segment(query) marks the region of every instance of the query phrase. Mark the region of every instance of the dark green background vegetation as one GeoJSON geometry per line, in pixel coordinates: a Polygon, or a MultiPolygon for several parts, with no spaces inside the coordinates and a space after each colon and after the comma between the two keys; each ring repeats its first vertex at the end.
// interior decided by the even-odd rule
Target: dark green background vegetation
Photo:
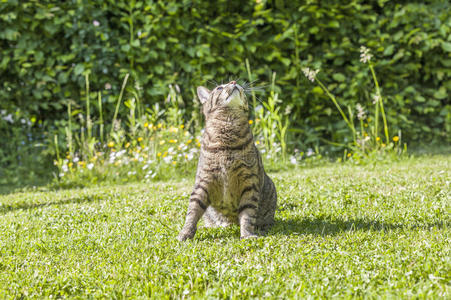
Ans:
{"type": "MultiPolygon", "coordinates": [[[[223,81],[239,78],[248,79],[244,60],[249,60],[253,76],[262,85],[269,83],[272,71],[277,73],[276,86],[284,108],[291,112],[291,133],[301,147],[323,144],[321,138],[341,142],[349,132],[333,105],[321,90],[303,76],[301,68],[307,66],[321,69],[319,76],[344,105],[354,106],[358,102],[367,107],[371,106],[372,81],[368,68],[359,61],[359,47],[364,44],[372,50],[375,67],[382,88],[389,124],[394,132],[402,130],[403,140],[409,143],[438,141],[449,142],[451,134],[451,108],[449,99],[451,87],[451,6],[447,0],[402,2],[381,0],[377,1],[202,1],[196,0],[174,1],[21,1],[7,0],[0,3],[0,109],[34,121],[28,131],[32,133],[40,125],[47,130],[58,130],[65,122],[68,101],[83,106],[84,74],[89,73],[92,92],[101,90],[106,113],[110,118],[125,74],[131,73],[131,89],[138,83],[142,88],[143,100],[146,105],[164,101],[171,84],[179,84],[189,113],[196,85],[208,85],[208,80],[223,81]],[[113,87],[105,91],[106,83],[113,87]]],[[[1,138],[13,142],[11,125],[0,117],[1,138]]],[[[28,141],[37,141],[35,136],[28,141]]]]}

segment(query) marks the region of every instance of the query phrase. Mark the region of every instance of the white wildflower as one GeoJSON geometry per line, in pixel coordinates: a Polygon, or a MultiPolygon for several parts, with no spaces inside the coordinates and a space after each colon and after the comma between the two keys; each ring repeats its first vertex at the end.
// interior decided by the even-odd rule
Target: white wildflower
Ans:
{"type": "Polygon", "coordinates": [[[106,83],[104,87],[106,90],[110,90],[112,87],[113,86],[109,83],[106,83]]]}
{"type": "Polygon", "coordinates": [[[114,131],[119,131],[121,128],[121,121],[117,119],[115,121],[114,119],[113,125],[114,131]]]}
{"type": "Polygon", "coordinates": [[[3,120],[8,121],[6,122],[12,123],[14,122],[13,115],[11,114],[9,114],[5,117],[3,117],[3,120]]]}
{"type": "Polygon", "coordinates": [[[94,20],[93,23],[94,26],[96,27],[100,26],[100,22],[96,20],[94,20]]]}
{"type": "Polygon", "coordinates": [[[92,163],[90,163],[86,166],[88,170],[92,170],[94,166],[94,164],[92,163]]]}
{"type": "Polygon", "coordinates": [[[357,118],[360,120],[364,120],[366,117],[366,113],[364,109],[360,104],[361,103],[357,103],[356,107],[357,111],[357,118]]]}
{"type": "Polygon", "coordinates": [[[111,152],[110,155],[110,161],[114,162],[114,161],[116,157],[116,152],[111,152]]]}
{"type": "Polygon", "coordinates": [[[123,150],[118,151],[116,155],[116,157],[120,157],[126,153],[126,150],[123,149],[123,150]]]}
{"type": "Polygon", "coordinates": [[[357,139],[357,143],[363,147],[370,139],[370,138],[371,137],[367,136],[362,139],[357,139]]]}
{"type": "Polygon", "coordinates": [[[67,165],[63,165],[61,169],[62,169],[63,172],[67,172],[68,170],[68,166],[67,165]]]}
{"type": "Polygon", "coordinates": [[[76,163],[79,161],[79,157],[75,156],[73,159],[73,162],[76,163]]]}
{"type": "Polygon", "coordinates": [[[377,104],[381,99],[380,95],[376,94],[374,96],[373,94],[373,99],[372,103],[375,104],[377,104]]]}
{"type": "Polygon", "coordinates": [[[315,80],[316,76],[320,70],[321,69],[314,70],[307,67],[306,68],[302,68],[302,70],[304,74],[309,80],[313,82],[315,80]]]}
{"type": "Polygon", "coordinates": [[[370,54],[370,49],[364,46],[361,46],[360,49],[360,61],[364,63],[366,63],[370,61],[372,57],[371,52],[370,54]]]}
{"type": "Polygon", "coordinates": [[[152,170],[149,170],[145,176],[145,179],[150,178],[148,177],[154,178],[156,174],[155,173],[154,175],[152,170]]]}
{"type": "Polygon", "coordinates": [[[309,157],[314,155],[315,153],[312,148],[309,148],[307,151],[306,156],[309,157]]]}
{"type": "Polygon", "coordinates": [[[257,105],[254,110],[257,114],[258,113],[263,110],[263,106],[261,105],[257,105]]]}
{"type": "Polygon", "coordinates": [[[290,163],[294,165],[298,164],[297,163],[297,158],[296,160],[295,156],[291,156],[290,159],[290,163]]]}
{"type": "Polygon", "coordinates": [[[192,160],[194,156],[192,152],[191,152],[187,154],[187,160],[190,161],[192,160]]]}
{"type": "Polygon", "coordinates": [[[285,113],[286,115],[290,115],[292,111],[293,106],[291,105],[287,105],[287,107],[285,109],[285,113]]]}

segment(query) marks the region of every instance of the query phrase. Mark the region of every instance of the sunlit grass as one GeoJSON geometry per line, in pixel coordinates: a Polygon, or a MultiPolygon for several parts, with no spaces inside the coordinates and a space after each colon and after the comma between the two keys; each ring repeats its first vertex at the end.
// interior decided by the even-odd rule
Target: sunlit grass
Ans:
{"type": "Polygon", "coordinates": [[[47,298],[54,297],[103,298],[143,297],[284,298],[350,298],[449,298],[451,290],[450,230],[451,156],[436,156],[411,159],[379,165],[355,166],[351,164],[334,164],[316,168],[303,168],[269,175],[274,179],[279,195],[279,207],[276,213],[276,223],[267,237],[243,241],[239,240],[239,228],[211,229],[200,226],[194,240],[180,243],[175,239],[182,224],[194,178],[165,182],[150,182],[66,190],[26,192],[0,196],[0,298],[47,298]]]}

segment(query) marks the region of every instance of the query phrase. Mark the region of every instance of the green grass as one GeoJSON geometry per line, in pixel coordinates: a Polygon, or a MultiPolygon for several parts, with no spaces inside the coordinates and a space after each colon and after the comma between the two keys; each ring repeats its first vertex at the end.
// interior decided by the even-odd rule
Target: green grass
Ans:
{"type": "Polygon", "coordinates": [[[279,209],[276,213],[276,225],[265,238],[240,241],[238,226],[225,229],[208,229],[200,226],[194,240],[181,243],[175,239],[183,222],[193,178],[179,181],[66,190],[25,192],[0,196],[0,298],[28,298],[59,297],[98,298],[149,297],[160,298],[179,297],[260,298],[350,297],[369,298],[390,297],[450,298],[451,290],[450,228],[451,156],[438,155],[373,166],[353,166],[349,164],[337,164],[272,174],[279,192],[279,209]]]}

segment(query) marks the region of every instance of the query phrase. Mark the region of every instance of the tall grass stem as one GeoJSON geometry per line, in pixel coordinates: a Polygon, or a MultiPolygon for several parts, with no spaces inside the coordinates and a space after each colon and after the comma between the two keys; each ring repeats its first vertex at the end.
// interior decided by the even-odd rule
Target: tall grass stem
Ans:
{"type": "MultiPolygon", "coordinates": [[[[373,80],[375,84],[377,97],[378,97],[378,101],[376,102],[380,102],[380,106],[382,118],[383,118],[384,126],[384,132],[387,145],[390,143],[389,135],[388,126],[385,113],[382,96],[381,96],[379,84],[373,67],[371,63],[369,65],[372,74],[373,80]]],[[[377,126],[376,128],[376,137],[378,133],[377,130],[377,126]]],[[[377,104],[379,103],[376,103],[376,110],[377,108],[377,104]]]]}
{"type": "Polygon", "coordinates": [[[104,126],[103,113],[102,104],[101,93],[102,92],[98,91],[98,97],[99,115],[99,120],[100,134],[100,138],[102,144],[104,141],[104,126]]]}
{"type": "Polygon", "coordinates": [[[251,92],[253,103],[253,108],[255,111],[256,105],[257,107],[257,102],[255,93],[253,89],[253,84],[252,75],[250,67],[249,61],[246,57],[245,64],[246,62],[246,67],[248,75],[249,82],[251,90],[251,92]]]}
{"type": "Polygon", "coordinates": [[[326,93],[335,105],[339,111],[342,116],[344,120],[347,124],[349,128],[353,131],[354,139],[355,142],[355,135],[356,135],[354,126],[353,125],[346,116],[345,114],[338,103],[334,95],[332,95],[322,82],[317,78],[315,78],[315,79],[321,87],[326,93]]]}
{"type": "Polygon", "coordinates": [[[123,95],[127,81],[129,77],[129,73],[127,73],[123,81],[122,87],[119,95],[115,110],[113,117],[111,130],[110,131],[110,136],[111,136],[114,130],[114,125],[116,121],[120,105],[123,95]]]}
{"type": "Polygon", "coordinates": [[[91,140],[92,136],[92,125],[90,115],[90,97],[89,92],[90,94],[89,79],[89,74],[85,74],[86,88],[86,123],[88,138],[88,140],[91,140]]]}
{"type": "Polygon", "coordinates": [[[68,105],[68,126],[66,132],[68,144],[70,158],[71,157],[73,156],[73,149],[72,130],[72,116],[71,103],[69,100],[68,105]]]}

